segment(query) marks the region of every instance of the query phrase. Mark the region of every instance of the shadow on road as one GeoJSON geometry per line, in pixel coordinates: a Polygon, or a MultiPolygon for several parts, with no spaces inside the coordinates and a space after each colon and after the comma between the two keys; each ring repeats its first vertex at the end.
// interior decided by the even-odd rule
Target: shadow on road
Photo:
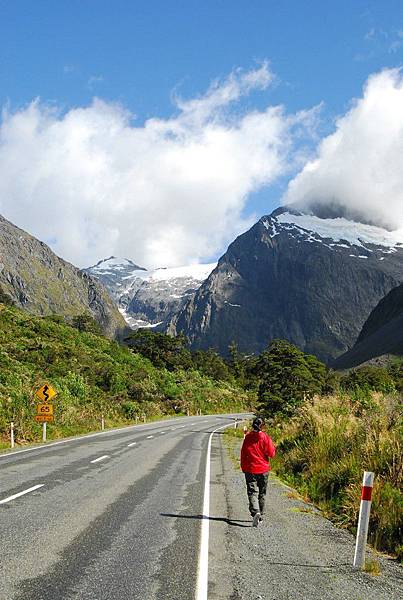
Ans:
{"type": "Polygon", "coordinates": [[[252,522],[248,520],[233,520],[223,517],[206,517],[203,515],[187,515],[179,514],[163,513],[159,514],[164,517],[179,518],[195,519],[199,520],[206,519],[213,521],[219,521],[224,522],[231,526],[238,527],[252,527],[252,522]],[[248,525],[243,524],[248,522],[248,525]]]}

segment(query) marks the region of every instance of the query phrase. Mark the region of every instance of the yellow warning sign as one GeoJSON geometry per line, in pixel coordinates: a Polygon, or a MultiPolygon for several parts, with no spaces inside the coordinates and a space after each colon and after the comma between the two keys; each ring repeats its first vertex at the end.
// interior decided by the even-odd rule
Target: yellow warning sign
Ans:
{"type": "Polygon", "coordinates": [[[36,397],[40,400],[45,403],[51,401],[52,399],[57,393],[51,385],[47,383],[44,384],[44,385],[35,392],[36,397]]]}
{"type": "Polygon", "coordinates": [[[52,415],[53,417],[53,405],[51,404],[38,404],[37,407],[37,415],[52,415]]]}

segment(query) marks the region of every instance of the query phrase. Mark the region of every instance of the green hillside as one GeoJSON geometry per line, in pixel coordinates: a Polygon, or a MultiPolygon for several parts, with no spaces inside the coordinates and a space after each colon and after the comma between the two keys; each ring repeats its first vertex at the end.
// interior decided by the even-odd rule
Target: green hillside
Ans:
{"type": "MultiPolygon", "coordinates": [[[[59,317],[35,317],[11,306],[0,304],[0,444],[4,447],[9,444],[9,432],[10,420],[15,422],[16,443],[22,443],[38,440],[40,436],[40,425],[35,422],[36,404],[33,392],[46,380],[59,392],[54,402],[55,410],[55,422],[48,427],[48,436],[54,438],[99,429],[101,414],[105,415],[106,427],[132,423],[136,416],[150,418],[164,415],[185,414],[188,409],[194,415],[199,408],[204,413],[242,410],[248,407],[248,395],[232,380],[223,381],[207,376],[192,363],[181,368],[180,364],[173,370],[154,365],[147,358],[96,333],[82,331],[67,324],[59,317]]],[[[76,325],[82,325],[81,320],[77,318],[76,325]]]]}

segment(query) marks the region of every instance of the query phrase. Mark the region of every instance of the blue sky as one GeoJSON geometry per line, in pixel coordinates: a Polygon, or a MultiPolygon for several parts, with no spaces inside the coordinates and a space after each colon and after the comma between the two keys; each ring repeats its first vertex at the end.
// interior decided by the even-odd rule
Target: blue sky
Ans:
{"type": "MultiPolygon", "coordinates": [[[[94,0],[44,1],[0,0],[0,104],[13,113],[23,109],[38,96],[43,104],[55,106],[62,114],[79,107],[88,107],[95,96],[109,103],[119,103],[135,115],[138,127],[153,118],[167,119],[179,112],[172,100],[173,93],[187,100],[203,95],[213,80],[223,81],[235,69],[252,70],[267,61],[275,80],[266,88],[261,88],[244,95],[235,110],[243,114],[279,104],[290,114],[322,104],[316,135],[323,136],[333,131],[336,117],[348,112],[353,98],[361,96],[363,86],[370,75],[386,68],[400,67],[403,63],[403,4],[401,0],[363,1],[218,0],[150,1],[94,0]]],[[[287,173],[251,192],[241,211],[242,215],[267,213],[277,205],[289,177],[287,173]]]]}

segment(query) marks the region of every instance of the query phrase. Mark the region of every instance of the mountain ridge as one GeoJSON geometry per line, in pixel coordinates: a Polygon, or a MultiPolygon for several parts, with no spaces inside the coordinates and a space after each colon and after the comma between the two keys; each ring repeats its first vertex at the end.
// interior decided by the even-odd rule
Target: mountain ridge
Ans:
{"type": "Polygon", "coordinates": [[[377,305],[371,313],[365,323],[354,346],[348,351],[336,359],[332,365],[336,369],[345,369],[358,366],[367,361],[388,355],[403,355],[403,283],[397,287],[392,289],[377,305]]]}
{"type": "Polygon", "coordinates": [[[103,286],[94,278],[56,255],[46,244],[13,224],[0,215],[0,292],[14,304],[35,315],[59,314],[70,318],[82,313],[88,313],[97,321],[105,335],[112,337],[121,337],[127,329],[125,323],[103,286]]]}
{"type": "Polygon", "coordinates": [[[230,342],[235,341],[242,352],[260,352],[274,338],[288,339],[306,352],[311,353],[328,362],[344,352],[353,345],[367,316],[381,298],[403,280],[403,233],[394,233],[372,225],[355,223],[343,217],[324,219],[286,207],[281,207],[262,218],[246,232],[232,242],[209,277],[185,306],[170,322],[167,330],[172,334],[182,333],[188,337],[193,348],[207,349],[210,345],[226,355],[230,342]]]}

